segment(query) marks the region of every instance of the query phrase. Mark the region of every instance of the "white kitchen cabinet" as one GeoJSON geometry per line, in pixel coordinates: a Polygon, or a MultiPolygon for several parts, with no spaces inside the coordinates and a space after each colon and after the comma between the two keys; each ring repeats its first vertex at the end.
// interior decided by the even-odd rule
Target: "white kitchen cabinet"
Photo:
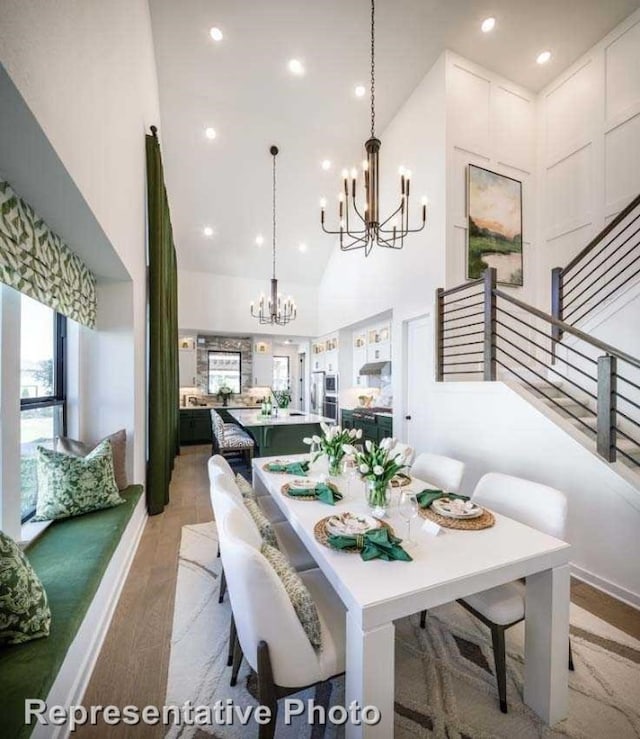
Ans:
{"type": "Polygon", "coordinates": [[[311,372],[325,371],[325,350],[326,348],[324,340],[318,340],[311,343],[311,372]]]}
{"type": "Polygon", "coordinates": [[[367,387],[368,383],[367,376],[359,374],[360,370],[367,362],[367,330],[358,330],[353,333],[353,387],[367,387]]]}
{"type": "Polygon", "coordinates": [[[254,352],[253,357],[252,385],[255,387],[271,387],[273,383],[273,356],[271,352],[267,353],[260,353],[254,352]]]}
{"type": "Polygon", "coordinates": [[[367,362],[387,362],[391,361],[391,328],[389,322],[373,326],[367,328],[367,362]]]}
{"type": "Polygon", "coordinates": [[[179,383],[180,387],[195,387],[197,379],[197,350],[193,348],[184,349],[180,347],[179,352],[179,383]]]}

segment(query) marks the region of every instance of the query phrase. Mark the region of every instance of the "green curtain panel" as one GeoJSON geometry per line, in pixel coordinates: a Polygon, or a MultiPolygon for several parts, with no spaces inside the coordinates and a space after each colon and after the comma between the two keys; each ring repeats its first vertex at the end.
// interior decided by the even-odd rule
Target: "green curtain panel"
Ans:
{"type": "Polygon", "coordinates": [[[149,280],[149,379],[147,499],[148,512],[152,515],[161,513],[169,500],[169,488],[175,457],[178,452],[179,400],[177,302],[177,267],[168,202],[164,181],[161,153],[154,126],[146,137],[148,208],[149,280]]]}
{"type": "Polygon", "coordinates": [[[96,300],[95,277],[85,264],[47,225],[15,192],[9,183],[0,178],[0,281],[41,302],[64,315],[90,328],[95,328],[96,312],[96,300]]]}

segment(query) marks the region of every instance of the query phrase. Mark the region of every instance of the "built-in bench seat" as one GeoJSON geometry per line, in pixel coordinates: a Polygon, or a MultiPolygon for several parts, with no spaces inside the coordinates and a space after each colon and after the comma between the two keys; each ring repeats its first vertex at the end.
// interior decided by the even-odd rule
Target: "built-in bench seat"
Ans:
{"type": "Polygon", "coordinates": [[[52,614],[50,636],[18,645],[0,647],[0,732],[3,736],[19,739],[30,736],[34,726],[24,726],[24,702],[26,698],[46,700],[86,614],[100,585],[105,572],[142,495],[142,486],[132,485],[120,493],[126,502],[113,508],[55,522],[27,548],[26,553],[46,590],[52,614]]]}

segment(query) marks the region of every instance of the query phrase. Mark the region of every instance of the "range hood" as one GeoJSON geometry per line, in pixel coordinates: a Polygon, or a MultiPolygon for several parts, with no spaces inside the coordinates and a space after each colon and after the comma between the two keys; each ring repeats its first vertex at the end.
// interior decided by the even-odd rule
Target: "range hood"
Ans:
{"type": "Polygon", "coordinates": [[[379,376],[383,374],[391,374],[391,362],[385,361],[373,362],[363,365],[359,371],[359,375],[370,375],[379,376]]]}

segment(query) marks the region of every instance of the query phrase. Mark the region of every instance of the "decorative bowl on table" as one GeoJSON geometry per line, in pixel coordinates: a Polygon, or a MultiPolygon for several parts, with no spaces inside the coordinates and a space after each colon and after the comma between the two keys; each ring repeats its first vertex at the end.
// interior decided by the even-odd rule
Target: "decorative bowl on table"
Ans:
{"type": "Polygon", "coordinates": [[[458,519],[470,519],[479,517],[483,515],[484,509],[471,501],[445,497],[434,501],[431,506],[432,510],[436,513],[447,518],[458,519]]]}
{"type": "Polygon", "coordinates": [[[395,488],[404,487],[411,484],[412,478],[407,473],[400,472],[391,479],[390,483],[391,487],[395,488]]]}
{"type": "Polygon", "coordinates": [[[308,490],[313,491],[318,484],[318,480],[312,480],[308,478],[294,478],[288,485],[289,488],[297,489],[302,490],[308,490]]]}
{"type": "Polygon", "coordinates": [[[329,517],[326,522],[325,529],[328,534],[347,536],[354,536],[363,535],[368,531],[379,528],[382,525],[380,521],[368,515],[358,515],[348,512],[329,517]]]}

